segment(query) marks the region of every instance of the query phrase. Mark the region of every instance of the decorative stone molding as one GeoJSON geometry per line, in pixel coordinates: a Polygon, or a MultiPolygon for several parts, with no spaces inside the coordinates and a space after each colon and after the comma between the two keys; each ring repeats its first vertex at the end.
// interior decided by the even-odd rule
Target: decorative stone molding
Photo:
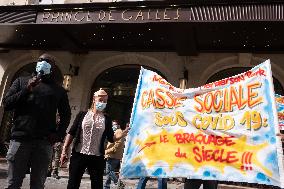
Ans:
{"type": "Polygon", "coordinates": [[[90,99],[90,90],[92,87],[93,83],[98,76],[104,71],[108,69],[116,66],[129,65],[136,65],[147,66],[152,68],[158,70],[165,75],[169,81],[174,80],[169,67],[157,59],[146,55],[134,53],[121,53],[123,54],[114,55],[110,57],[104,59],[98,62],[89,70],[88,69],[88,73],[85,77],[84,83],[83,90],[81,109],[86,109],[88,104],[88,100],[90,99]]]}
{"type": "Polygon", "coordinates": [[[240,66],[245,67],[251,66],[252,54],[250,53],[239,53],[238,59],[239,57],[239,62],[240,66]]]}
{"type": "MultiPolygon", "coordinates": [[[[257,65],[263,62],[267,59],[269,59],[269,57],[268,56],[265,60],[264,58],[256,57],[249,53],[241,53],[237,56],[233,56],[224,58],[213,63],[211,63],[209,67],[205,70],[204,71],[200,78],[201,78],[201,85],[205,84],[208,79],[212,76],[221,71],[229,68],[238,67],[252,67],[257,65]]],[[[272,61],[271,62],[272,72],[274,77],[280,82],[283,87],[284,87],[284,69],[282,68],[277,64],[272,61]]]]}
{"type": "Polygon", "coordinates": [[[238,62],[238,57],[236,56],[230,56],[217,61],[213,63],[210,63],[210,66],[206,67],[208,68],[204,70],[200,78],[200,84],[203,85],[205,84],[210,77],[219,72],[225,69],[235,67],[241,67],[238,62]]]}

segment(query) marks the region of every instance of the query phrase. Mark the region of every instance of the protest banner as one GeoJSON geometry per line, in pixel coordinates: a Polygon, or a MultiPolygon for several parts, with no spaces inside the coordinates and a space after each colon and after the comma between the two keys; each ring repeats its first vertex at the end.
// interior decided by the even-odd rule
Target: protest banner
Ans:
{"type": "Polygon", "coordinates": [[[277,108],[278,116],[280,130],[284,130],[284,96],[283,96],[276,94],[275,96],[277,108]]]}
{"type": "Polygon", "coordinates": [[[270,62],[268,60],[244,73],[205,85],[201,87],[183,90],[173,86],[155,72],[141,68],[130,123],[131,129],[128,135],[121,170],[121,176],[125,178],[150,177],[182,177],[199,179],[256,183],[284,187],[283,182],[282,145],[280,139],[276,135],[279,131],[277,114],[270,62]]]}

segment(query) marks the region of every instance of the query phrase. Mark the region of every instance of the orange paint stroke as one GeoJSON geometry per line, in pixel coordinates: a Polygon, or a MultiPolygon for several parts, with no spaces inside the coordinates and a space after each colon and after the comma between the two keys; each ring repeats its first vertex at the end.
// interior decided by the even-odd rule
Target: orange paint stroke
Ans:
{"type": "Polygon", "coordinates": [[[143,149],[147,147],[151,147],[152,145],[156,144],[155,140],[154,142],[149,142],[144,144],[146,145],[140,149],[138,153],[140,153],[143,149]]]}

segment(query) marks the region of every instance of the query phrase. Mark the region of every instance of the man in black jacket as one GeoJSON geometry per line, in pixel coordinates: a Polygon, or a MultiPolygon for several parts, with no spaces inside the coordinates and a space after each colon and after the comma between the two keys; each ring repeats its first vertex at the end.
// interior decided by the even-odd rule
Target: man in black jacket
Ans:
{"type": "Polygon", "coordinates": [[[54,59],[48,54],[44,54],[40,56],[37,64],[35,73],[30,77],[21,77],[16,79],[11,86],[3,100],[3,103],[6,110],[14,110],[14,116],[13,127],[11,131],[11,139],[9,149],[7,154],[8,166],[8,189],[20,189],[27,169],[31,167],[30,187],[33,189],[43,189],[47,174],[48,166],[52,156],[52,145],[56,142],[63,140],[70,121],[71,112],[66,91],[53,80],[52,69],[54,67],[55,63],[54,59]],[[56,125],[56,114],[58,110],[60,121],[58,128],[56,125]]]}

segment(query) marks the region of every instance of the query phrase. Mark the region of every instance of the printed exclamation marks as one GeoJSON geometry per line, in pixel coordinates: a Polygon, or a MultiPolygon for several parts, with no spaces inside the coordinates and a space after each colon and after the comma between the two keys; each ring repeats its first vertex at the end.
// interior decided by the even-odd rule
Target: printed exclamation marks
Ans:
{"type": "Polygon", "coordinates": [[[244,152],[242,156],[242,163],[241,170],[247,170],[245,171],[252,170],[252,165],[251,167],[252,161],[252,157],[253,153],[251,152],[244,152]]]}

